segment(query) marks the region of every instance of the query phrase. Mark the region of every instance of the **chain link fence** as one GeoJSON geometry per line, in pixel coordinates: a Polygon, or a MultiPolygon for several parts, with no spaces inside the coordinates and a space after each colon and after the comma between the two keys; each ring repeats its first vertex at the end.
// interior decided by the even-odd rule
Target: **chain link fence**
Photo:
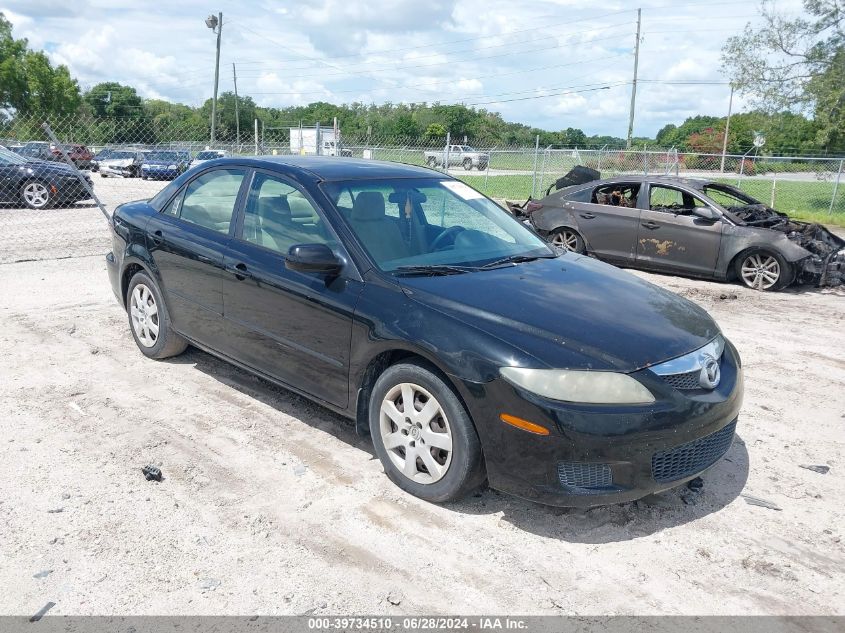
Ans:
{"type": "Polygon", "coordinates": [[[796,217],[819,222],[845,223],[845,177],[842,158],[784,157],[681,153],[673,149],[664,150],[528,146],[508,147],[489,142],[460,138],[406,138],[343,134],[334,125],[266,124],[256,120],[233,131],[224,129],[215,144],[209,145],[207,121],[177,120],[165,113],[157,117],[138,119],[98,119],[79,117],[48,121],[13,119],[0,124],[0,238],[0,263],[27,260],[103,254],[109,249],[110,239],[106,217],[120,203],[154,196],[166,183],[201,162],[218,156],[261,155],[319,155],[400,162],[430,167],[457,177],[494,199],[519,201],[543,196],[553,182],[577,164],[595,168],[605,177],[629,174],[705,178],[733,184],[764,203],[796,217]]]}

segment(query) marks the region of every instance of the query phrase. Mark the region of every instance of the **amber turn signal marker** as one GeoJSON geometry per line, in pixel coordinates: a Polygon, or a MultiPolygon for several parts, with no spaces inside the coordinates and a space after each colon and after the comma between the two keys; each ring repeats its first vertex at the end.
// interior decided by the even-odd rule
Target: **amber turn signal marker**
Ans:
{"type": "Polygon", "coordinates": [[[542,426],[528,421],[518,417],[507,414],[501,414],[500,419],[507,424],[528,432],[540,435],[549,435],[549,430],[542,426]]]}

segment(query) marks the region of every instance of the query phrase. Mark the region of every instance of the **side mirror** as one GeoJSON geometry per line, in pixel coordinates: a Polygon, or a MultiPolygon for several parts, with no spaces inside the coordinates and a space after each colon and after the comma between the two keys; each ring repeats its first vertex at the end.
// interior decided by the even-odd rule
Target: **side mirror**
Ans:
{"type": "Polygon", "coordinates": [[[288,253],[285,257],[285,267],[290,270],[307,273],[318,273],[330,275],[336,275],[341,271],[343,263],[326,244],[298,244],[290,247],[288,253]]]}
{"type": "Polygon", "coordinates": [[[699,217],[707,220],[714,221],[718,220],[721,216],[718,211],[708,206],[697,206],[693,208],[693,214],[699,217]]]}

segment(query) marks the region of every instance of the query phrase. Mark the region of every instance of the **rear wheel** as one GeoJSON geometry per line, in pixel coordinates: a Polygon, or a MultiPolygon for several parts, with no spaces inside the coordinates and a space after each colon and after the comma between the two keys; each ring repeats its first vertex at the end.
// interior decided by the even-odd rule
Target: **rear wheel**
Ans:
{"type": "Polygon", "coordinates": [[[127,292],[126,302],[130,328],[134,339],[142,353],[150,358],[161,359],[177,355],[183,352],[187,346],[187,342],[173,331],[167,310],[157,287],[147,274],[139,272],[132,277],[127,292]]]}
{"type": "Polygon", "coordinates": [[[377,380],[371,396],[369,411],[370,430],[376,452],[388,477],[400,488],[427,501],[444,502],[460,499],[479,486],[485,479],[480,444],[474,427],[464,407],[452,389],[436,373],[419,364],[403,363],[388,368],[377,380]]]}
{"type": "Polygon", "coordinates": [[[786,287],[792,280],[792,267],[783,257],[776,253],[762,250],[758,250],[744,254],[737,259],[735,266],[735,271],[739,280],[746,286],[753,289],[763,291],[775,291],[786,287]]]}
{"type": "Polygon", "coordinates": [[[31,209],[44,209],[50,206],[53,201],[54,194],[49,186],[41,182],[35,181],[31,181],[24,184],[21,190],[21,198],[24,205],[31,209]]]}
{"type": "Polygon", "coordinates": [[[555,245],[568,251],[583,254],[587,251],[586,250],[583,238],[573,229],[566,227],[555,230],[550,237],[550,241],[555,245]]]}

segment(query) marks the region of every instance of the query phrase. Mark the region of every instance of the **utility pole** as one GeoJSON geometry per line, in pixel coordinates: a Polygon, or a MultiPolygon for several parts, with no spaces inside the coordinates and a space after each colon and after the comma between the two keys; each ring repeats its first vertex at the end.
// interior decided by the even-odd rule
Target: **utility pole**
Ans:
{"type": "Polygon", "coordinates": [[[237,84],[237,80],[235,63],[233,61],[233,78],[234,82],[235,102],[236,128],[236,151],[239,152],[240,144],[239,117],[239,112],[237,84]]]}
{"type": "Polygon", "coordinates": [[[632,87],[629,121],[626,147],[630,150],[632,143],[632,139],[635,109],[638,69],[638,64],[640,47],[641,19],[641,9],[637,9],[637,24],[636,39],[635,54],[632,87]]]}
{"type": "Polygon", "coordinates": [[[723,142],[720,173],[724,173],[728,140],[729,129],[732,110],[732,103],[734,92],[734,84],[730,83],[730,97],[723,142]]]}
{"type": "Polygon", "coordinates": [[[216,44],[216,52],[215,75],[212,109],[211,122],[211,144],[215,144],[216,128],[216,118],[217,102],[219,79],[219,67],[222,27],[223,23],[222,16],[222,11],[217,16],[211,15],[205,20],[206,25],[217,35],[216,44]]]}

